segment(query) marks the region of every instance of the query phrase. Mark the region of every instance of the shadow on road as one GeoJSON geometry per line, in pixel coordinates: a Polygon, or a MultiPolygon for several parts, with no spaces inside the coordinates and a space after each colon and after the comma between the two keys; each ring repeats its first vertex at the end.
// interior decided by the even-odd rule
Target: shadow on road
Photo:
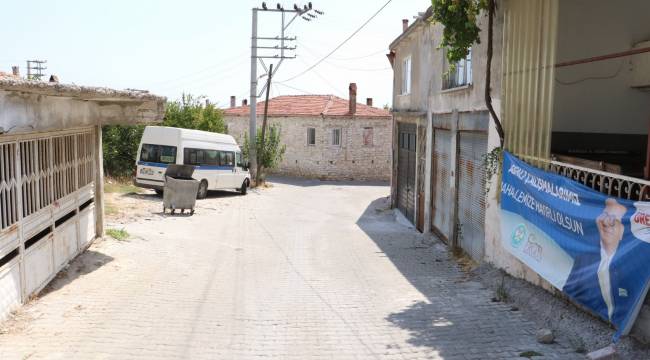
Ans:
{"type": "Polygon", "coordinates": [[[95,271],[114,260],[114,258],[99,252],[91,250],[87,250],[71,261],[69,266],[57,274],[54,280],[49,283],[39,294],[39,297],[43,297],[64,287],[79,278],[95,271]]]}
{"type": "Polygon", "coordinates": [[[538,345],[532,330],[526,327],[521,315],[511,309],[507,304],[491,302],[493,294],[479,282],[468,278],[460,269],[451,253],[443,243],[422,235],[412,228],[407,227],[397,222],[388,198],[380,198],[371,202],[356,223],[377,245],[386,256],[409,282],[415,288],[425,297],[427,301],[417,301],[402,309],[398,309],[384,317],[389,323],[408,332],[410,336],[408,343],[435,351],[440,358],[467,356],[471,358],[480,358],[481,352],[501,348],[510,347],[509,357],[528,351],[547,352],[556,352],[550,348],[556,345],[538,345]]]}

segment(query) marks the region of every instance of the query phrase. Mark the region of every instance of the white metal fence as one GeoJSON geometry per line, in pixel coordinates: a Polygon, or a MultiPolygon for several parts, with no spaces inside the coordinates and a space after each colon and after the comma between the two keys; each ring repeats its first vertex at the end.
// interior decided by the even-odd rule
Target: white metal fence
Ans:
{"type": "Polygon", "coordinates": [[[16,169],[15,165],[16,155],[16,147],[15,143],[10,143],[4,144],[0,143],[0,231],[7,229],[18,221],[18,211],[16,169]]]}
{"type": "Polygon", "coordinates": [[[67,262],[86,247],[95,238],[94,213],[95,144],[95,133],[92,128],[35,134],[0,136],[0,319],[11,309],[47,284],[67,262]]]}

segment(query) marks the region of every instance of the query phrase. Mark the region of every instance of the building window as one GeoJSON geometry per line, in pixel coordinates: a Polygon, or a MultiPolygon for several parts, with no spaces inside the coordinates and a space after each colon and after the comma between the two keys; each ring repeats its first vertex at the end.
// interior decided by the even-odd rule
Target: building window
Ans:
{"type": "Polygon", "coordinates": [[[366,146],[373,146],[373,128],[371,127],[364,127],[363,130],[363,145],[366,146]]]}
{"type": "Polygon", "coordinates": [[[443,76],[443,89],[448,89],[470,85],[472,82],[472,53],[470,49],[466,58],[462,60],[455,64],[455,68],[450,68],[448,65],[444,75],[443,76]]]}
{"type": "Polygon", "coordinates": [[[411,90],[411,78],[412,72],[411,70],[412,66],[411,57],[409,56],[403,60],[402,67],[402,83],[401,94],[406,95],[410,94],[411,90]]]}
{"type": "Polygon", "coordinates": [[[307,144],[310,145],[315,145],[316,141],[315,140],[316,129],[314,128],[308,128],[307,131],[307,144]]]}
{"type": "Polygon", "coordinates": [[[341,144],[341,129],[333,129],[332,132],[332,145],[335,146],[340,146],[341,144]]]}

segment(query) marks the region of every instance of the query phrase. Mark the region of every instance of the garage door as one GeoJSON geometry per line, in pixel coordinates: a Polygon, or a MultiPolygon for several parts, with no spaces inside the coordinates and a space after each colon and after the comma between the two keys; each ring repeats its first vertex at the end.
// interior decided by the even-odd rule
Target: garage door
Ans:
{"type": "Polygon", "coordinates": [[[458,183],[458,240],[460,247],[476,261],[481,261],[484,253],[484,243],[485,235],[484,231],[485,219],[485,170],[483,164],[483,160],[487,150],[487,134],[478,132],[459,132],[458,183]]]}
{"type": "Polygon", "coordinates": [[[433,173],[432,179],[433,193],[432,225],[437,232],[443,235],[446,242],[451,236],[452,210],[453,200],[449,190],[450,188],[450,175],[453,169],[451,161],[451,144],[452,134],[450,130],[440,129],[434,129],[434,134],[433,173]]]}
{"type": "Polygon", "coordinates": [[[397,202],[398,208],[413,224],[415,212],[415,187],[416,153],[416,126],[413,124],[399,124],[398,129],[398,165],[397,188],[397,202]]]}

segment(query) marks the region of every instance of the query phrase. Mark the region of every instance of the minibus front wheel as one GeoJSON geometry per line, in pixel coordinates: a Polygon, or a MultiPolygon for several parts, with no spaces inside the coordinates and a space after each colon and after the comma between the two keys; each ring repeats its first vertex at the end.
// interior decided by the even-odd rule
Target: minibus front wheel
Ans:
{"type": "Polygon", "coordinates": [[[249,185],[249,183],[247,179],[242,183],[241,189],[240,187],[240,192],[242,195],[246,195],[247,193],[247,189],[249,185]]]}
{"type": "Polygon", "coordinates": [[[208,185],[207,180],[203,179],[200,183],[197,195],[197,199],[205,199],[207,196],[208,189],[208,185]]]}

